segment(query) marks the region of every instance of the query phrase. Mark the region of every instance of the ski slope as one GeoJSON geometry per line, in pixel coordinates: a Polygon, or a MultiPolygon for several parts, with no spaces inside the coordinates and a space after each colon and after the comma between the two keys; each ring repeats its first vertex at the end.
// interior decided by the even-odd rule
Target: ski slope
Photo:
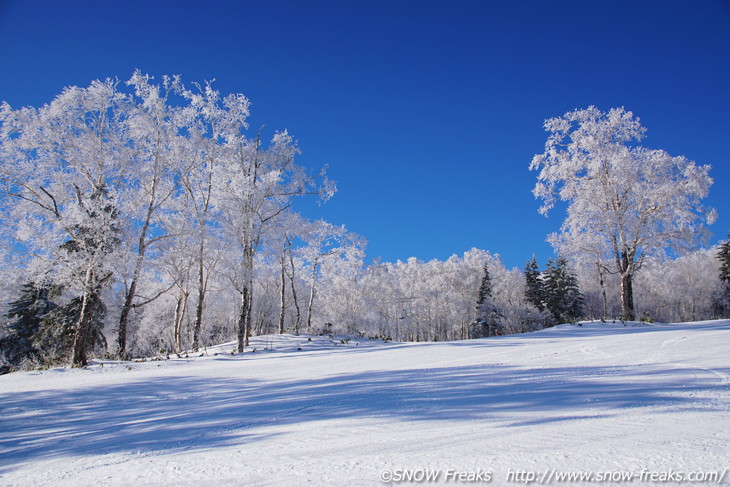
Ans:
{"type": "MultiPolygon", "coordinates": [[[[597,485],[597,474],[634,475],[630,480],[600,483],[604,485],[660,485],[660,475],[716,472],[723,477],[711,485],[730,483],[730,433],[730,320],[667,325],[603,324],[565,325],[529,334],[477,340],[434,343],[386,343],[354,339],[345,344],[336,339],[287,335],[253,339],[257,352],[231,356],[232,343],[207,350],[207,356],[135,363],[98,362],[86,369],[57,369],[0,376],[0,486],[159,486],[384,485],[383,481],[431,474],[432,483],[511,485],[528,484],[597,485]],[[571,472],[594,476],[589,480],[570,482],[558,477],[571,472]]],[[[694,485],[686,481],[669,485],[694,485]]]]}

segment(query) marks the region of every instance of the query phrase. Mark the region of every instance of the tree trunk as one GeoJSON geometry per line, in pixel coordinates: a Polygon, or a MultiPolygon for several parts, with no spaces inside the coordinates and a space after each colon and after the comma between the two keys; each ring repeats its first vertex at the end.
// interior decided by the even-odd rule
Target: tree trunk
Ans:
{"type": "Polygon", "coordinates": [[[202,325],[202,318],[204,303],[205,294],[205,290],[201,288],[198,294],[198,301],[196,307],[196,313],[195,320],[193,328],[193,336],[192,351],[197,352],[200,347],[200,337],[202,325]]]}
{"type": "Polygon", "coordinates": [[[93,278],[93,272],[90,267],[86,273],[81,307],[75,327],[74,337],[72,349],[72,367],[83,367],[87,365],[87,356],[86,349],[89,320],[87,310],[89,301],[91,285],[93,278]]]}
{"type": "Polygon", "coordinates": [[[241,293],[241,311],[239,317],[237,331],[238,348],[237,349],[239,353],[244,351],[245,347],[249,346],[249,339],[251,334],[252,316],[252,290],[250,286],[246,285],[241,293]]]}
{"type": "Polygon", "coordinates": [[[238,345],[238,353],[243,352],[245,347],[249,345],[249,339],[252,320],[252,305],[253,301],[252,297],[253,289],[253,251],[249,242],[244,240],[243,247],[242,265],[243,277],[243,286],[241,292],[240,314],[239,316],[237,333],[238,345]]]}
{"type": "Polygon", "coordinates": [[[311,280],[310,292],[307,310],[307,330],[311,329],[313,309],[313,305],[315,296],[316,275],[317,269],[317,264],[316,261],[313,265],[311,280]]]}
{"type": "Polygon", "coordinates": [[[280,261],[280,305],[279,328],[279,334],[284,334],[285,330],[285,323],[286,305],[285,301],[286,295],[285,288],[286,284],[285,275],[285,260],[282,254],[280,261]]]}
{"type": "Polygon", "coordinates": [[[137,282],[137,275],[138,273],[135,269],[135,275],[126,293],[124,303],[122,307],[119,321],[118,336],[118,352],[120,359],[124,360],[128,359],[127,355],[126,344],[128,321],[129,312],[131,311],[134,297],[136,292],[137,282]]]}
{"type": "Polygon", "coordinates": [[[634,304],[633,299],[632,273],[628,271],[621,274],[621,293],[622,315],[622,321],[631,321],[635,320],[634,304]]]}
{"type": "Polygon", "coordinates": [[[291,269],[291,274],[289,277],[290,279],[293,302],[296,312],[296,319],[294,327],[295,329],[295,335],[299,335],[299,330],[301,323],[301,312],[299,304],[296,290],[295,279],[295,270],[292,254],[291,256],[290,242],[289,245],[289,258],[291,269]]]}
{"type": "Polygon", "coordinates": [[[251,335],[252,329],[253,293],[253,284],[251,283],[248,294],[248,301],[247,305],[248,307],[248,311],[246,316],[245,331],[244,335],[245,337],[245,346],[249,346],[249,340],[251,335]]]}
{"type": "Polygon", "coordinates": [[[237,342],[238,340],[237,352],[240,353],[244,352],[245,347],[247,344],[247,336],[250,311],[249,287],[246,285],[241,293],[241,302],[240,306],[241,308],[238,322],[237,333],[237,342]]]}
{"type": "Polygon", "coordinates": [[[314,298],[315,294],[314,283],[312,283],[312,288],[311,286],[309,300],[307,310],[307,321],[306,325],[308,330],[311,329],[312,320],[313,306],[314,298]]]}
{"type": "Polygon", "coordinates": [[[299,331],[301,323],[301,310],[298,301],[294,284],[293,280],[291,284],[292,286],[292,294],[296,312],[295,335],[299,335],[299,331]]]}
{"type": "Polygon", "coordinates": [[[196,314],[193,332],[193,341],[192,348],[193,352],[197,352],[199,350],[200,342],[200,334],[202,326],[202,319],[206,290],[204,262],[204,240],[201,241],[198,258],[198,300],[196,308],[196,314]]]}
{"type": "Polygon", "coordinates": [[[602,321],[606,320],[608,312],[607,297],[605,285],[604,275],[604,271],[600,264],[597,264],[598,271],[599,277],[599,283],[601,290],[603,305],[602,321]]]}
{"type": "MultiPolygon", "coordinates": [[[[122,360],[127,359],[126,340],[129,311],[131,311],[136,293],[136,289],[143,265],[147,247],[146,239],[154,210],[154,206],[157,182],[155,178],[151,193],[150,201],[148,202],[145,220],[140,235],[138,245],[138,249],[132,281],[126,293],[124,303],[121,311],[118,332],[118,341],[119,355],[122,360]]],[[[157,160],[154,164],[157,165],[157,160]]]]}
{"type": "Polygon", "coordinates": [[[187,307],[187,303],[189,292],[181,292],[177,299],[174,317],[174,340],[176,349],[175,351],[179,354],[182,350],[182,325],[185,315],[187,307]]]}
{"type": "Polygon", "coordinates": [[[88,326],[87,312],[88,297],[88,293],[84,293],[82,300],[82,305],[77,323],[76,322],[74,337],[72,354],[73,352],[72,365],[74,367],[83,367],[87,365],[87,356],[86,349],[88,326]]]}

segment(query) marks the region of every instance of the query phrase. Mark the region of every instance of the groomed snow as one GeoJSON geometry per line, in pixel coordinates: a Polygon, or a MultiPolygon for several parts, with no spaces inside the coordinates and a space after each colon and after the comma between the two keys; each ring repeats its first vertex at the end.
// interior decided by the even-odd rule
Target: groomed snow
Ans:
{"type": "MultiPolygon", "coordinates": [[[[582,326],[566,325],[534,333],[478,340],[419,344],[335,339],[287,335],[254,339],[257,352],[231,356],[232,344],[207,350],[208,356],[141,363],[97,363],[85,369],[63,369],[0,376],[0,484],[11,486],[116,486],[383,485],[381,477],[402,475],[402,469],[434,469],[443,484],[447,471],[489,473],[492,485],[524,485],[527,472],[702,472],[722,471],[730,466],[730,320],[668,325],[634,325],[589,323],[582,326]]],[[[629,485],[660,485],[637,478],[629,485]]],[[[588,485],[592,482],[558,482],[554,485],[588,485]]],[[[730,485],[730,472],[720,482],[730,485]]]]}

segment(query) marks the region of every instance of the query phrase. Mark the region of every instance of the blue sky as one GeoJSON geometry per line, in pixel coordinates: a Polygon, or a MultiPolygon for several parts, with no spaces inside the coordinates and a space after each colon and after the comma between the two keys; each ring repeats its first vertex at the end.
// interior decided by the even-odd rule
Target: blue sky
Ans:
{"type": "Polygon", "coordinates": [[[47,103],[67,85],[86,85],[93,79],[111,77],[127,80],[136,67],[151,75],[181,74],[186,81],[214,80],[220,92],[243,92],[252,102],[251,127],[265,126],[265,133],[287,128],[303,150],[298,162],[315,169],[327,163],[330,177],[338,182],[339,193],[326,205],[305,204],[299,208],[308,216],[344,225],[368,239],[368,257],[390,260],[447,258],[476,246],[500,254],[506,265],[522,267],[534,252],[542,263],[553,254],[545,235],[559,228],[563,215],[557,210],[545,219],[531,193],[537,175],[527,169],[533,155],[542,151],[546,136],[542,120],[594,104],[603,110],[622,105],[640,117],[649,134],[643,144],[713,166],[714,185],[707,203],[718,209],[721,217],[713,227],[713,243],[726,238],[730,224],[730,4],[727,0],[539,1],[300,1],[71,1],[0,0],[0,98],[15,107],[47,103]]]}

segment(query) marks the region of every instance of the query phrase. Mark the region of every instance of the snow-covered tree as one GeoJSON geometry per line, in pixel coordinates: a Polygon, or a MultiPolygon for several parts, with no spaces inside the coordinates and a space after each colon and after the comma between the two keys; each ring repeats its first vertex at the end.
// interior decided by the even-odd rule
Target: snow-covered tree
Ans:
{"type": "Polygon", "coordinates": [[[713,222],[715,212],[702,207],[700,202],[708,193],[712,180],[709,175],[710,166],[699,166],[682,156],[674,157],[661,150],[650,150],[636,145],[644,136],[645,130],[631,112],[617,107],[605,113],[592,106],[587,109],[568,112],[562,117],[547,119],[545,129],[549,133],[544,152],[533,157],[530,169],[540,171],[533,194],[544,201],[539,212],[546,215],[558,199],[567,202],[567,216],[559,233],[550,238],[560,253],[570,256],[581,253],[599,256],[600,265],[621,277],[622,320],[634,319],[633,279],[647,256],[663,256],[667,249],[690,249],[707,235],[703,222],[713,222]]]}
{"type": "Polygon", "coordinates": [[[717,248],[700,250],[684,255],[672,260],[660,259],[647,259],[645,266],[637,277],[636,284],[636,292],[640,299],[637,309],[639,319],[666,322],[692,321],[716,318],[714,307],[715,299],[720,289],[720,283],[717,278],[720,265],[717,259],[717,248]]]}
{"type": "Polygon", "coordinates": [[[259,136],[251,141],[240,134],[245,125],[243,120],[236,118],[244,113],[243,108],[232,110],[233,102],[227,100],[220,116],[236,129],[225,134],[226,156],[216,178],[221,194],[222,221],[231,242],[235,243],[240,252],[239,276],[235,283],[240,296],[240,312],[238,330],[238,351],[242,352],[246,342],[252,320],[254,258],[268,233],[290,208],[294,197],[306,195],[319,195],[326,200],[334,193],[334,187],[322,174],[313,177],[302,167],[294,164],[294,157],[298,151],[295,142],[287,132],[276,133],[267,149],[262,146],[259,136]]]}
{"type": "Polygon", "coordinates": [[[338,261],[344,259],[348,256],[358,262],[357,257],[365,244],[361,237],[346,230],[345,226],[338,226],[322,220],[305,223],[302,228],[301,238],[305,244],[298,251],[299,256],[308,268],[308,301],[306,315],[306,328],[311,330],[314,311],[315,299],[317,295],[317,282],[320,278],[323,267],[333,263],[336,268],[338,261]]]}
{"type": "Polygon", "coordinates": [[[356,334],[360,331],[359,327],[363,321],[363,315],[366,311],[364,307],[363,292],[359,281],[363,274],[366,241],[363,238],[350,232],[345,231],[344,227],[336,227],[342,229],[343,233],[339,235],[337,241],[324,258],[320,258],[320,271],[317,277],[318,281],[317,299],[315,303],[313,322],[333,326],[349,334],[356,334]]]}
{"type": "Polygon", "coordinates": [[[72,361],[74,365],[84,365],[87,359],[86,346],[93,313],[89,305],[98,302],[103,289],[111,284],[115,271],[115,260],[120,242],[120,193],[124,185],[130,149],[125,142],[124,123],[128,114],[128,99],[118,88],[118,81],[94,81],[88,88],[70,87],[41,109],[27,108],[13,110],[5,103],[0,108],[0,182],[4,191],[0,202],[5,236],[13,250],[22,249],[26,258],[24,264],[30,278],[41,285],[51,282],[76,295],[78,300],[78,313],[70,329],[73,333],[72,361]]]}
{"type": "Polygon", "coordinates": [[[126,120],[125,136],[130,152],[129,168],[126,172],[124,198],[127,226],[124,234],[125,248],[129,255],[123,262],[120,279],[123,284],[123,300],[120,312],[117,338],[118,352],[121,357],[128,356],[127,331],[130,312],[160,297],[164,290],[142,289],[142,278],[151,254],[162,241],[170,236],[170,230],[165,223],[165,214],[172,211],[170,204],[181,180],[176,174],[187,161],[178,159],[185,154],[177,145],[183,138],[178,134],[184,123],[180,116],[181,109],[167,100],[181,89],[180,78],[163,76],[161,84],[154,84],[151,77],[136,71],[127,83],[135,91],[129,98],[129,115],[126,120]]]}

